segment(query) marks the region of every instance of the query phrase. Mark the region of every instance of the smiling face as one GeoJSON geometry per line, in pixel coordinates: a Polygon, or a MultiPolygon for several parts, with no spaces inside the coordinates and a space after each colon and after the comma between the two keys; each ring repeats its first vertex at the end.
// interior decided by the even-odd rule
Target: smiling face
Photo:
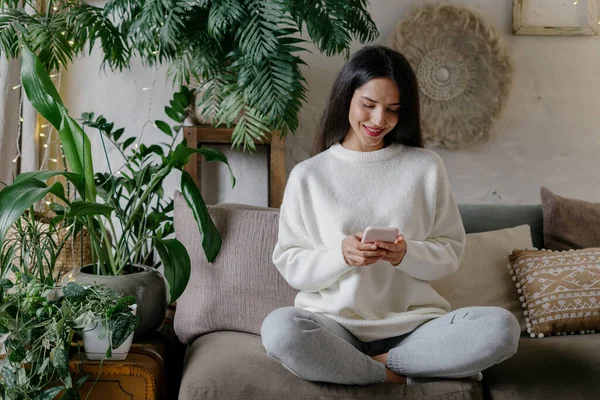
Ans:
{"type": "Polygon", "coordinates": [[[350,128],[341,144],[348,149],[359,151],[374,151],[384,148],[383,138],[395,127],[399,119],[400,93],[396,84],[390,78],[375,78],[355,90],[350,105],[349,116],[350,128]]]}

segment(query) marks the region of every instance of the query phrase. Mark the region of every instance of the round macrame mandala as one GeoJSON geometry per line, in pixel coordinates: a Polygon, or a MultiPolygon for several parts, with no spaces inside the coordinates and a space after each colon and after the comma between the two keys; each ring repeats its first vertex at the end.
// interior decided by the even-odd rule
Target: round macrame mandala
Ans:
{"type": "Polygon", "coordinates": [[[404,54],[417,74],[420,90],[421,116],[423,137],[427,144],[455,149],[463,148],[479,141],[487,141],[493,120],[498,117],[507,100],[512,77],[512,64],[504,48],[491,25],[467,9],[451,6],[426,6],[412,11],[401,20],[389,39],[389,46],[404,54]]]}

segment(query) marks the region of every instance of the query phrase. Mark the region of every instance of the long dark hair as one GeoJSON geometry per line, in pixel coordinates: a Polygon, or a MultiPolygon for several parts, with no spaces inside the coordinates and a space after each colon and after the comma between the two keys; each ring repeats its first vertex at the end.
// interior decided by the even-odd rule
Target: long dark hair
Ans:
{"type": "Polygon", "coordinates": [[[424,147],[421,131],[418,85],[416,76],[408,61],[401,53],[384,46],[365,46],[353,55],[344,65],[338,75],[331,90],[328,101],[321,119],[319,131],[314,144],[314,155],[318,154],[343,139],[350,129],[349,110],[354,91],[373,79],[378,78],[389,78],[397,85],[400,95],[401,104],[398,123],[384,138],[384,144],[397,143],[415,147],[424,147]]]}

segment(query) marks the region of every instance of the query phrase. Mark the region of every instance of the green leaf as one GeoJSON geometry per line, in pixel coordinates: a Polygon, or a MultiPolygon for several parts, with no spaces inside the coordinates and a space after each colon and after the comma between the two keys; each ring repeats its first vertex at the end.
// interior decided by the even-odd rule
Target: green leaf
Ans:
{"type": "Polygon", "coordinates": [[[58,130],[61,142],[67,163],[72,172],[85,176],[85,195],[87,200],[95,200],[95,187],[93,181],[93,168],[91,148],[89,140],[79,125],[69,116],[56,89],[53,84],[50,77],[36,56],[26,45],[22,50],[21,73],[21,80],[28,98],[34,108],[58,130]]]}
{"type": "Polygon", "coordinates": [[[13,282],[8,279],[0,279],[0,288],[7,290],[13,287],[14,286],[13,282]]]}
{"type": "Polygon", "coordinates": [[[125,141],[122,146],[123,150],[124,150],[128,147],[133,143],[134,143],[136,139],[135,137],[131,137],[126,140],[125,141]]]}
{"type": "Polygon", "coordinates": [[[11,351],[10,352],[9,357],[8,357],[10,361],[17,364],[24,360],[26,356],[26,352],[24,348],[20,345],[19,345],[11,351]]]}
{"type": "Polygon", "coordinates": [[[69,375],[69,359],[66,351],[63,348],[59,347],[54,349],[52,360],[53,365],[57,372],[60,377],[64,378],[69,375]]]}
{"type": "Polygon", "coordinates": [[[165,112],[169,118],[170,118],[176,122],[181,122],[181,117],[173,108],[169,107],[165,107],[165,112]]]}
{"type": "Polygon", "coordinates": [[[107,217],[114,211],[114,208],[108,205],[90,202],[78,201],[74,201],[71,205],[67,213],[67,217],[78,217],[92,215],[103,215],[107,217]]]}
{"type": "Polygon", "coordinates": [[[80,400],[80,398],[79,394],[76,389],[72,388],[68,388],[64,393],[61,398],[61,400],[80,400]]]}
{"type": "Polygon", "coordinates": [[[118,128],[113,134],[113,138],[115,142],[118,141],[124,132],[124,128],[118,128]]]}
{"type": "Polygon", "coordinates": [[[67,111],[63,107],[63,118],[61,126],[58,129],[61,142],[67,163],[72,171],[85,177],[85,200],[94,201],[96,197],[96,188],[94,182],[94,173],[91,149],[91,145],[88,137],[79,125],[68,115],[67,111]]]}
{"type": "Polygon", "coordinates": [[[89,375],[83,375],[82,377],[77,380],[75,384],[75,388],[78,389],[89,379],[89,375]]]}
{"type": "Polygon", "coordinates": [[[225,163],[229,169],[232,187],[235,187],[236,181],[226,156],[220,150],[208,148],[195,148],[181,147],[172,152],[169,158],[169,164],[178,169],[182,168],[189,160],[189,156],[194,153],[200,153],[206,161],[211,162],[217,161],[225,163]]]}
{"type": "Polygon", "coordinates": [[[63,287],[63,292],[64,296],[68,299],[81,299],[85,297],[86,293],[85,288],[78,284],[73,282],[69,282],[66,286],[63,287]]]}
{"type": "Polygon", "coordinates": [[[13,183],[17,183],[25,180],[31,178],[33,178],[44,182],[53,177],[58,176],[63,176],[69,180],[75,187],[81,196],[84,192],[84,179],[82,175],[71,172],[44,170],[46,171],[41,171],[25,172],[18,174],[13,183]]]}
{"type": "Polygon", "coordinates": [[[115,317],[112,321],[113,322],[112,326],[113,330],[112,335],[112,349],[118,348],[135,330],[137,326],[138,322],[138,317],[129,312],[128,313],[120,314],[115,317]]]}
{"type": "Polygon", "coordinates": [[[54,387],[47,389],[38,395],[35,399],[38,400],[53,400],[58,394],[64,390],[65,390],[65,386],[60,386],[58,387],[54,387]]]}
{"type": "MultiPolygon", "coordinates": [[[[175,239],[169,239],[165,240],[154,238],[153,243],[164,266],[164,273],[165,277],[169,283],[170,293],[170,302],[176,301],[185,289],[189,280],[191,269],[191,264],[188,252],[181,242],[175,239]]],[[[213,246],[217,243],[213,233],[212,236],[211,246],[213,246]]],[[[220,248],[220,236],[217,231],[218,242],[217,255],[220,248]]],[[[211,248],[210,251],[215,251],[211,248]]]]}
{"type": "Polygon", "coordinates": [[[38,201],[42,199],[49,193],[53,194],[66,201],[62,184],[58,182],[49,187],[44,182],[31,178],[24,181],[13,184],[4,188],[0,193],[0,249],[7,231],[10,227],[27,209],[38,201]]]}
{"type": "Polygon", "coordinates": [[[21,82],[29,100],[34,108],[47,120],[56,127],[60,126],[62,122],[62,115],[61,111],[62,101],[57,91],[48,74],[36,56],[27,45],[24,45],[21,54],[21,82]]]}
{"type": "Polygon", "coordinates": [[[172,137],[172,131],[169,125],[163,121],[157,120],[156,119],[155,124],[161,131],[162,131],[169,136],[172,137]]]}
{"type": "Polygon", "coordinates": [[[191,209],[198,226],[202,239],[202,245],[208,261],[213,263],[220,251],[222,242],[221,236],[216,227],[209,214],[205,203],[196,184],[191,177],[186,171],[182,171],[181,182],[181,187],[182,193],[188,205],[191,209]]]}

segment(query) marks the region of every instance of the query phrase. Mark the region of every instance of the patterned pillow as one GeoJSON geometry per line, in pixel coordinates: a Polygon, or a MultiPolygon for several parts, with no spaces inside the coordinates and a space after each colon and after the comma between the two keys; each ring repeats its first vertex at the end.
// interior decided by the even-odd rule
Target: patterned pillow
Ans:
{"type": "Polygon", "coordinates": [[[563,335],[577,333],[595,333],[595,329],[600,329],[600,248],[587,248],[589,249],[573,250],[560,252],[547,250],[516,250],[511,253],[508,268],[520,296],[530,336],[541,338],[552,334],[563,335]]]}

